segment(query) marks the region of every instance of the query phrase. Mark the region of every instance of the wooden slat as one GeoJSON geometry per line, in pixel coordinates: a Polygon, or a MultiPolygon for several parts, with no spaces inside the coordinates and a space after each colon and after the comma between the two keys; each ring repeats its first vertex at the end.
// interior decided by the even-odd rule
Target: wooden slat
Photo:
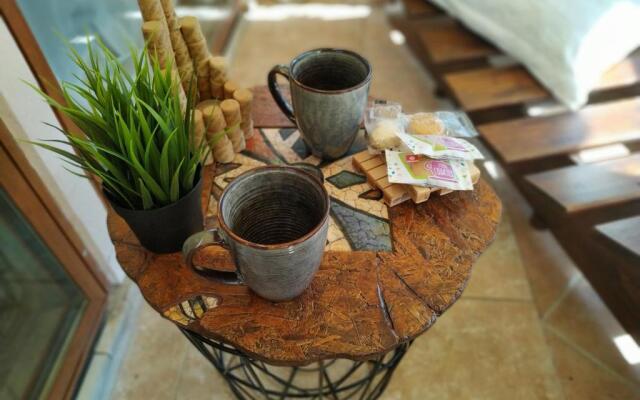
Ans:
{"type": "Polygon", "coordinates": [[[403,0],[405,10],[407,18],[420,18],[436,16],[443,13],[438,8],[430,3],[426,0],[403,0]]]}
{"type": "Polygon", "coordinates": [[[575,152],[587,148],[620,142],[626,143],[640,141],[640,98],[589,106],[578,112],[545,117],[520,119],[483,125],[478,127],[480,134],[490,146],[500,157],[505,163],[515,163],[575,152]]]}
{"type": "Polygon", "coordinates": [[[534,174],[526,176],[526,180],[548,196],[567,213],[571,213],[590,210],[607,206],[610,207],[634,200],[640,200],[640,152],[627,157],[598,163],[572,166],[534,174]]]}
{"type": "Polygon", "coordinates": [[[640,261],[640,216],[628,218],[618,220],[603,224],[597,225],[595,229],[600,235],[621,249],[631,254],[640,261]]]}
{"type": "MultiPolygon", "coordinates": [[[[524,68],[520,66],[512,66],[505,68],[483,68],[475,70],[449,73],[445,75],[444,79],[448,88],[461,107],[469,112],[499,107],[504,107],[551,99],[550,93],[538,83],[536,79],[524,68]]],[[[632,85],[640,85],[640,54],[634,54],[605,73],[594,89],[594,93],[612,90],[632,85]]]]}
{"type": "Polygon", "coordinates": [[[438,23],[421,24],[416,29],[416,33],[425,52],[433,64],[445,64],[483,58],[500,53],[497,49],[453,20],[445,20],[438,23]]]}

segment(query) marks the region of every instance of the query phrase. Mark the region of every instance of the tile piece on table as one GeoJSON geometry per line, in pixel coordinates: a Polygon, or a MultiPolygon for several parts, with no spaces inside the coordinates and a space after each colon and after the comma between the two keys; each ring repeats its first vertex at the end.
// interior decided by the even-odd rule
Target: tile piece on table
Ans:
{"type": "Polygon", "coordinates": [[[302,138],[300,136],[292,146],[291,149],[301,158],[299,159],[304,159],[312,154],[311,153],[311,152],[302,138]]]}
{"type": "Polygon", "coordinates": [[[342,201],[332,198],[331,205],[331,214],[337,223],[354,250],[385,251],[393,251],[390,233],[390,226],[388,221],[351,207],[342,201]]]}
{"type": "Polygon", "coordinates": [[[640,388],[640,363],[632,365],[627,362],[615,344],[613,339],[627,334],[585,278],[580,278],[563,299],[546,318],[546,323],[555,333],[592,356],[630,381],[636,383],[640,388]]]}
{"type": "Polygon", "coordinates": [[[414,341],[407,354],[398,367],[387,389],[381,398],[386,400],[399,399],[466,399],[519,400],[562,399],[562,392],[534,305],[530,302],[473,300],[462,298],[440,317],[428,331],[414,341]]]}
{"type": "Polygon", "coordinates": [[[531,300],[532,296],[528,280],[522,262],[522,257],[513,232],[509,216],[505,214],[498,228],[495,240],[479,258],[474,265],[470,281],[462,296],[503,299],[531,300]]]}
{"type": "Polygon", "coordinates": [[[640,399],[640,386],[632,384],[621,378],[616,374],[598,364],[581,354],[574,348],[552,332],[547,331],[547,340],[552,351],[556,368],[565,396],[565,400],[594,400],[607,399],[636,400],[640,399]]]}
{"type": "Polygon", "coordinates": [[[299,136],[297,129],[292,129],[284,128],[282,129],[263,129],[261,130],[270,146],[289,164],[302,162],[305,158],[300,156],[297,152],[292,149],[292,144],[298,140],[299,136]],[[291,133],[284,140],[282,132],[286,130],[291,133]]]}
{"type": "Polygon", "coordinates": [[[282,140],[285,141],[298,129],[295,128],[282,128],[277,130],[282,140]]]}
{"type": "Polygon", "coordinates": [[[326,180],[338,188],[341,189],[359,184],[365,183],[367,178],[363,175],[359,174],[344,170],[336,174],[326,178],[326,180]]]}

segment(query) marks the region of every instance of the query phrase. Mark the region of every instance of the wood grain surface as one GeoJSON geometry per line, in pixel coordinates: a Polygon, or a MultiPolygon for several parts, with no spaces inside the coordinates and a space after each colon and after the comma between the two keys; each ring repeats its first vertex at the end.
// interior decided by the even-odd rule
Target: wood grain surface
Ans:
{"type": "Polygon", "coordinates": [[[416,33],[426,53],[434,64],[439,64],[466,61],[481,58],[486,58],[489,56],[499,54],[499,50],[488,43],[478,36],[471,33],[460,24],[451,19],[447,19],[441,21],[425,23],[416,26],[416,33]]]}
{"type": "Polygon", "coordinates": [[[596,231],[613,244],[633,255],[638,262],[640,262],[640,216],[637,216],[618,220],[596,226],[596,231]]]}
{"type": "Polygon", "coordinates": [[[519,119],[482,125],[478,127],[480,134],[505,163],[513,163],[545,158],[562,154],[567,154],[588,148],[621,142],[623,143],[640,142],[640,99],[635,98],[608,103],[588,106],[577,112],[545,117],[519,119]]]}
{"type": "MultiPolygon", "coordinates": [[[[141,248],[135,237],[121,218],[111,210],[108,215],[108,228],[117,251],[117,258],[128,276],[137,283],[149,304],[167,318],[201,335],[228,343],[258,359],[280,365],[302,365],[322,359],[339,357],[365,359],[376,357],[417,336],[430,327],[440,315],[458,299],[470,278],[473,263],[494,237],[501,214],[501,203],[490,186],[481,179],[474,191],[453,193],[443,197],[435,197],[420,205],[406,203],[388,210],[394,249],[390,252],[358,251],[326,252],[320,268],[310,287],[300,296],[292,301],[273,303],[260,298],[244,286],[226,286],[197,275],[184,265],[180,254],[156,255],[141,248]]],[[[206,248],[196,255],[197,264],[233,270],[232,260],[227,252],[219,248],[206,248]]],[[[204,173],[203,207],[209,204],[214,170],[210,166],[204,173]]]]}
{"type": "Polygon", "coordinates": [[[527,176],[526,180],[552,199],[567,213],[573,213],[603,207],[614,207],[625,202],[640,201],[640,154],[636,153],[627,157],[596,163],[571,166],[533,174],[527,176]]]}
{"type": "MultiPolygon", "coordinates": [[[[522,66],[511,66],[504,68],[484,68],[461,72],[453,72],[445,75],[444,79],[448,88],[457,102],[466,111],[476,111],[499,107],[511,106],[515,104],[525,104],[550,99],[552,95],[522,66]]],[[[621,88],[630,86],[636,89],[632,94],[621,90],[625,97],[640,94],[640,80],[637,72],[640,68],[640,53],[634,53],[605,73],[593,89],[593,93],[608,91],[615,91],[621,88]]]]}

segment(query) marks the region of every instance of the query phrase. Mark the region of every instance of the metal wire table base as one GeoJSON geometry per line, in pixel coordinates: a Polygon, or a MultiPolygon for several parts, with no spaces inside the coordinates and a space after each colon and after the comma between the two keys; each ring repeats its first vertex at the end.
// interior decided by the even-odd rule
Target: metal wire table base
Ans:
{"type": "Polygon", "coordinates": [[[386,388],[395,369],[409,348],[410,343],[405,343],[392,351],[376,359],[367,361],[355,361],[344,359],[336,359],[318,362],[302,367],[283,367],[270,365],[248,357],[233,347],[204,337],[196,333],[180,328],[182,332],[199,351],[208,359],[227,382],[237,399],[324,399],[324,398],[337,400],[350,399],[377,399],[386,388]]]}

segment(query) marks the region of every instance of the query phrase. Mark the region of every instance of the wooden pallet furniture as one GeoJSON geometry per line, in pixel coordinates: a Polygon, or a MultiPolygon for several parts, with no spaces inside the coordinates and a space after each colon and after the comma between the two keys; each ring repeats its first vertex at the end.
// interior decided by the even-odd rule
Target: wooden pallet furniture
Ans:
{"type": "MultiPolygon", "coordinates": [[[[528,105],[552,100],[551,94],[522,66],[515,65],[501,68],[490,67],[446,73],[443,78],[445,88],[451,95],[453,100],[476,122],[483,122],[497,119],[501,116],[521,116],[526,115],[528,105]]],[[[635,53],[605,73],[590,95],[589,103],[595,103],[640,94],[640,53],[635,53]]]]}
{"type": "Polygon", "coordinates": [[[640,340],[640,256],[640,152],[627,157],[590,164],[570,166],[527,176],[526,181],[534,187],[528,197],[534,208],[606,303],[623,326],[636,340],[640,340]]]}

